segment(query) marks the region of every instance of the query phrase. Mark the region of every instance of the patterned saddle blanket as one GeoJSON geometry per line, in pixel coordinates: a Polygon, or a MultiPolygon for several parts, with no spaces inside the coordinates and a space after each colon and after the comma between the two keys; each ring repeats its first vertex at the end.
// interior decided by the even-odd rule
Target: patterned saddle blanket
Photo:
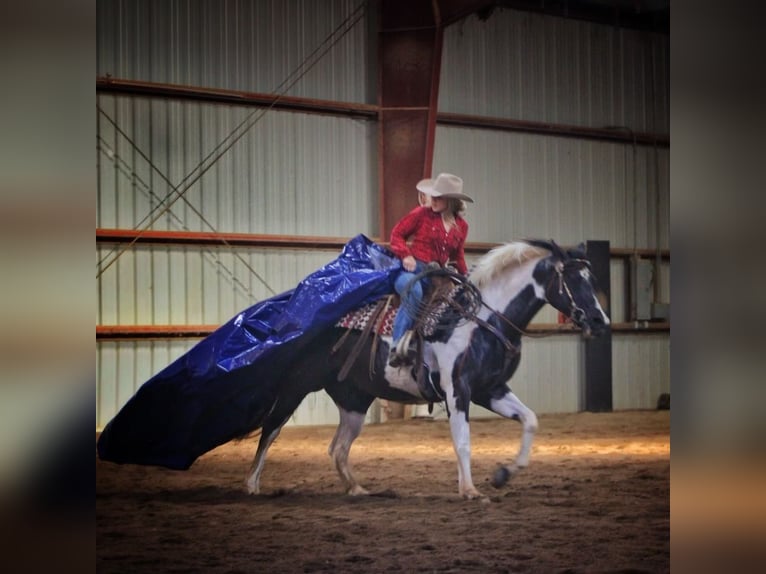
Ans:
{"type": "MultiPolygon", "coordinates": [[[[349,312],[338,321],[335,326],[347,329],[358,330],[364,330],[370,321],[379,302],[374,302],[349,312]]],[[[398,298],[392,298],[396,301],[390,304],[387,309],[383,311],[372,328],[376,334],[391,336],[393,332],[393,323],[399,307],[398,302],[398,298]]]]}
{"type": "MultiPolygon", "coordinates": [[[[481,299],[475,287],[469,288],[469,284],[463,280],[456,282],[454,276],[431,276],[422,306],[419,311],[414,328],[425,338],[432,337],[439,328],[452,328],[471,314],[471,309],[475,309],[481,299]]],[[[367,329],[379,335],[392,335],[393,323],[400,304],[400,298],[396,296],[387,296],[360,308],[350,311],[337,322],[336,326],[353,330],[365,330],[372,318],[376,323],[367,329]],[[376,313],[384,303],[386,305],[381,312],[376,313]]]]}
{"type": "MultiPolygon", "coordinates": [[[[385,298],[351,311],[343,316],[335,325],[347,329],[364,331],[370,320],[374,319],[376,324],[370,326],[369,331],[378,335],[392,335],[394,319],[400,306],[400,297],[392,297],[387,307],[382,310],[375,320],[374,318],[376,310],[385,298]]],[[[463,289],[458,288],[450,291],[446,296],[439,300],[431,299],[415,321],[414,329],[427,339],[433,336],[439,329],[456,325],[463,317],[456,314],[450,303],[463,289]]]]}

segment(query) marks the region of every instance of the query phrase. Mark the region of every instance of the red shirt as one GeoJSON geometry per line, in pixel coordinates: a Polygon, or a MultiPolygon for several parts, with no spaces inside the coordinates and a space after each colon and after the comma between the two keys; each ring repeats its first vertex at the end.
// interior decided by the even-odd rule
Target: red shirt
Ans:
{"type": "Polygon", "coordinates": [[[468,223],[461,217],[456,214],[455,219],[456,224],[447,232],[444,227],[441,214],[435,212],[429,207],[420,206],[415,208],[395,225],[391,233],[390,248],[401,260],[410,254],[417,259],[427,263],[434,261],[444,266],[448,261],[453,261],[459,272],[463,274],[467,274],[467,268],[464,256],[464,245],[468,232],[468,223]],[[410,246],[406,245],[410,239],[410,246]]]}

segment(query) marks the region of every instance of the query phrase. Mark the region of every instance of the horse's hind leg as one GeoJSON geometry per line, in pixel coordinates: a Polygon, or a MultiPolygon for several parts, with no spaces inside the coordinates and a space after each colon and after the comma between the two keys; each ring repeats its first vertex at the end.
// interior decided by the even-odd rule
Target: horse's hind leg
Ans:
{"type": "Polygon", "coordinates": [[[245,482],[249,494],[260,494],[260,477],[265,463],[267,451],[271,445],[278,436],[284,423],[270,432],[262,431],[261,435],[256,453],[245,482]]]}
{"type": "Polygon", "coordinates": [[[359,435],[363,427],[365,416],[365,412],[348,411],[339,406],[340,422],[328,451],[343,482],[346,487],[346,492],[351,495],[363,495],[370,494],[355,479],[350,469],[348,462],[349,451],[353,442],[359,435]]]}
{"type": "Polygon", "coordinates": [[[482,405],[489,408],[494,412],[502,416],[520,421],[522,425],[522,434],[520,448],[515,461],[510,467],[501,467],[493,479],[493,485],[502,486],[513,473],[528,466],[532,443],[538,428],[538,419],[534,412],[521,402],[515,394],[509,391],[501,399],[491,399],[488,404],[482,405]]]}
{"type": "Polygon", "coordinates": [[[280,397],[271,412],[263,423],[262,431],[257,450],[245,482],[249,494],[260,494],[260,479],[265,463],[268,450],[279,435],[282,428],[292,414],[298,407],[306,394],[298,394],[289,398],[280,397]]]}

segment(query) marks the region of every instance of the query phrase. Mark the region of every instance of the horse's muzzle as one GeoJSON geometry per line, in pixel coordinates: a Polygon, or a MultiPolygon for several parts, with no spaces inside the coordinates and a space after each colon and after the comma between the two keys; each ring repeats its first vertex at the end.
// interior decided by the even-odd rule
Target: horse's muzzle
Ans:
{"type": "Polygon", "coordinates": [[[603,334],[608,329],[608,322],[601,313],[594,313],[590,316],[580,309],[576,309],[572,315],[572,319],[575,324],[582,329],[583,336],[587,338],[597,337],[603,334]]]}

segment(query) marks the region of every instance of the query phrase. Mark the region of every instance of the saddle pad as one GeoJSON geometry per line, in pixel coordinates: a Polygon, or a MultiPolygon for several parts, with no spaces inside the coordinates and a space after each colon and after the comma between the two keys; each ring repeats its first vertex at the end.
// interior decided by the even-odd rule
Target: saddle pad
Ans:
{"type": "MultiPolygon", "coordinates": [[[[359,330],[364,330],[369,321],[376,306],[377,306],[377,301],[349,312],[338,321],[335,326],[348,329],[359,330]]],[[[393,323],[399,306],[389,306],[382,318],[380,316],[374,330],[377,334],[391,336],[393,331],[393,323]]]]}

